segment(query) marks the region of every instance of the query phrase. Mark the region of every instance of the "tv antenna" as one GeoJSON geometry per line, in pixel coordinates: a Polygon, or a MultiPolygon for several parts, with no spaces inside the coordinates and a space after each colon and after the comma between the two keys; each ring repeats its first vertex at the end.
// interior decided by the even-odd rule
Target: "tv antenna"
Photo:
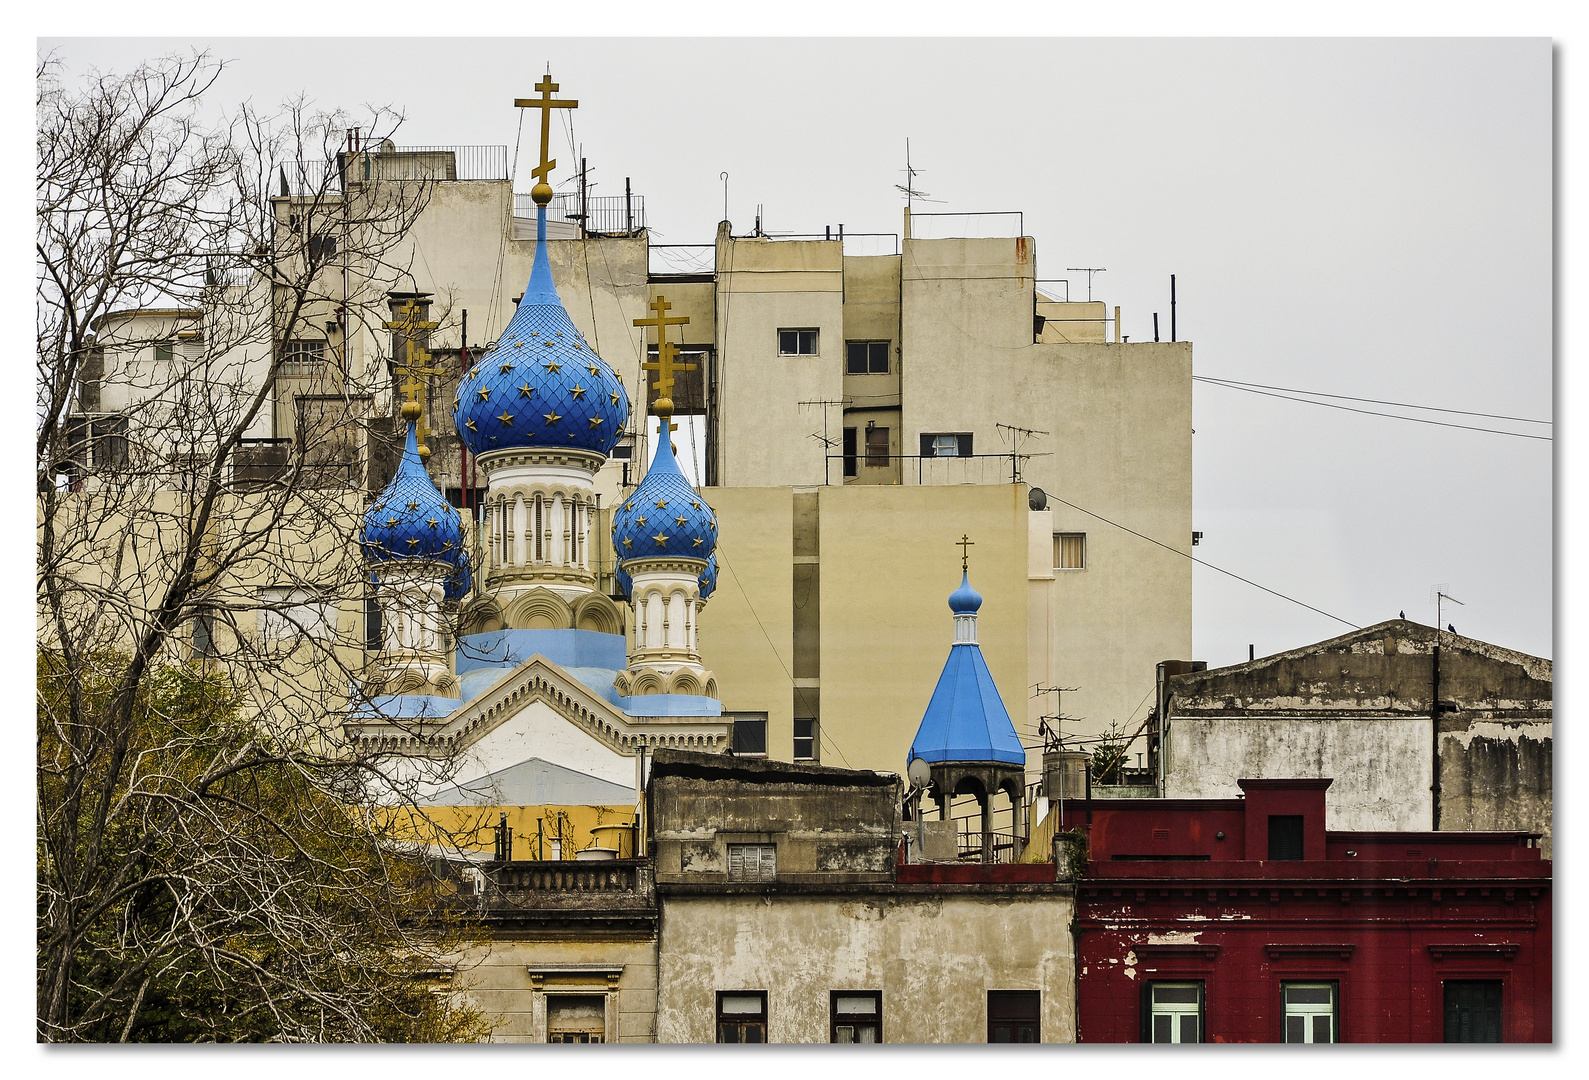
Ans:
{"type": "Polygon", "coordinates": [[[922,201],[942,204],[946,201],[929,198],[929,193],[917,190],[914,183],[916,177],[921,171],[913,168],[910,157],[909,139],[906,138],[906,167],[903,171],[907,173],[907,183],[903,185],[895,184],[896,189],[906,194],[907,198],[907,209],[911,208],[913,201],[918,199],[922,201]]]}
{"type": "Polygon", "coordinates": [[[1078,692],[1078,687],[1045,686],[1036,683],[1032,688],[1034,696],[1055,695],[1055,713],[1039,715],[1039,734],[1044,740],[1044,747],[1046,751],[1064,750],[1064,735],[1060,725],[1065,721],[1075,722],[1085,718],[1065,715],[1063,711],[1062,699],[1063,693],[1078,692]]]}
{"type": "Polygon", "coordinates": [[[815,432],[809,433],[809,437],[817,440],[822,443],[825,449],[830,449],[837,444],[838,440],[828,435],[828,408],[832,406],[847,407],[849,403],[846,399],[838,400],[809,400],[797,402],[797,406],[803,409],[809,407],[821,407],[823,417],[823,430],[820,435],[815,432]]]}
{"type": "Polygon", "coordinates": [[[1465,607],[1465,603],[1444,592],[1449,587],[1449,583],[1440,583],[1431,587],[1431,598],[1436,605],[1437,609],[1436,623],[1435,627],[1437,635],[1445,629],[1443,621],[1442,608],[1443,602],[1448,601],[1465,607]]]}
{"type": "Polygon", "coordinates": [[[1011,446],[1012,470],[1012,484],[1021,482],[1020,463],[1021,459],[1032,455],[1019,455],[1020,444],[1028,438],[1047,436],[1050,432],[999,423],[995,424],[1002,440],[1006,437],[1004,433],[1009,432],[1008,438],[1011,446]]]}
{"type": "Polygon", "coordinates": [[[1100,272],[1106,272],[1108,268],[1068,267],[1066,271],[1079,272],[1085,272],[1088,276],[1087,280],[1088,296],[1088,302],[1092,302],[1092,283],[1094,274],[1100,272]]]}

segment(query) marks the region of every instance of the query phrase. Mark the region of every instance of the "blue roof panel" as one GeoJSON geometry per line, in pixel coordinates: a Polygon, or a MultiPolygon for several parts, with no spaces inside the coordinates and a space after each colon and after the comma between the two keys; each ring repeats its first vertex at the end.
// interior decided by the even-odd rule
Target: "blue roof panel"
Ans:
{"type": "Polygon", "coordinates": [[[996,763],[1025,766],[1026,754],[980,650],[974,642],[953,644],[907,757],[907,763],[919,757],[931,763],[945,762],[996,763]]]}

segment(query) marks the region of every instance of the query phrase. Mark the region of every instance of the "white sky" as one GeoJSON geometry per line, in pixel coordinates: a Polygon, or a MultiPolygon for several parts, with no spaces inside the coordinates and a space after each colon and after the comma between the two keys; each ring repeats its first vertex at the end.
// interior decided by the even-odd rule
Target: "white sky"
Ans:
{"type": "MultiPolygon", "coordinates": [[[[936,211],[1020,210],[1037,246],[1040,278],[1071,278],[1071,296],[1085,298],[1085,277],[1066,268],[1101,265],[1092,295],[1122,309],[1125,334],[1150,341],[1155,310],[1169,339],[1169,274],[1177,274],[1179,337],[1193,341],[1196,375],[1543,420],[1552,419],[1552,52],[1549,40],[914,40],[204,39],[45,39],[73,69],[126,69],[142,58],[197,43],[233,62],[211,95],[220,109],[250,98],[262,108],[301,91],[320,107],[392,104],[407,116],[400,144],[515,144],[520,114],[510,106],[546,69],[581,106],[573,120],[600,194],[619,194],[630,176],[659,243],[709,243],[722,212],[724,170],[735,232],[748,231],[759,203],[768,231],[899,232],[905,138],[936,211]]],[[[1446,611],[1460,633],[1536,654],[1552,656],[1552,444],[1356,414],[1198,383],[1194,392],[1194,527],[1205,534],[1198,557],[1362,626],[1398,614],[1433,623],[1432,584],[1465,603],[1446,611]]],[[[1194,570],[1194,656],[1217,666],[1323,639],[1347,627],[1200,566],[1194,570]]],[[[1550,427],[1423,412],[1430,419],[1549,435],[1550,427]]],[[[576,158],[558,131],[552,148],[565,182],[576,158]]],[[[526,116],[520,167],[533,165],[534,116],[526,116]]]]}

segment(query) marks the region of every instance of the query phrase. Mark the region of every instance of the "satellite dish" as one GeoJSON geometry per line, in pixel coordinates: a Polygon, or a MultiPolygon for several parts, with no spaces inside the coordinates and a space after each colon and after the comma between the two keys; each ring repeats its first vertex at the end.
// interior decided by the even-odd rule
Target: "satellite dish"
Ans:
{"type": "Polygon", "coordinates": [[[929,765],[923,758],[916,758],[908,765],[907,776],[912,786],[916,788],[927,788],[931,782],[931,770],[929,765]]]}
{"type": "Polygon", "coordinates": [[[1045,492],[1041,488],[1033,487],[1029,493],[1029,505],[1031,510],[1036,511],[1041,511],[1046,509],[1047,505],[1047,497],[1045,492]]]}

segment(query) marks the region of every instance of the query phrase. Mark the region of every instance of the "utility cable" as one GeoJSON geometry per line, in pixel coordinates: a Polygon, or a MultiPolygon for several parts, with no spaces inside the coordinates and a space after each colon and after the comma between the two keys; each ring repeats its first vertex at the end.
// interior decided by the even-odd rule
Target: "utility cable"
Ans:
{"type": "MultiPolygon", "coordinates": [[[[1438,426],[1496,434],[1539,441],[1554,441],[1551,436],[1535,435],[1453,423],[1418,417],[1404,416],[1372,410],[1360,409],[1342,405],[1258,389],[1245,385],[1195,376],[1193,381],[1206,381],[1212,384],[1256,394],[1367,415],[1378,416],[1438,426]]],[[[1541,423],[1538,421],[1524,420],[1520,422],[1541,423]]],[[[1406,406],[1414,408],[1421,406],[1406,406]]]]}
{"type": "Polygon", "coordinates": [[[1438,407],[1320,392],[1310,391],[1204,376],[1193,376],[1194,381],[1202,381],[1237,387],[1252,387],[1269,390],[1354,401],[1439,412],[1552,426],[1553,421],[1438,407]]]}

